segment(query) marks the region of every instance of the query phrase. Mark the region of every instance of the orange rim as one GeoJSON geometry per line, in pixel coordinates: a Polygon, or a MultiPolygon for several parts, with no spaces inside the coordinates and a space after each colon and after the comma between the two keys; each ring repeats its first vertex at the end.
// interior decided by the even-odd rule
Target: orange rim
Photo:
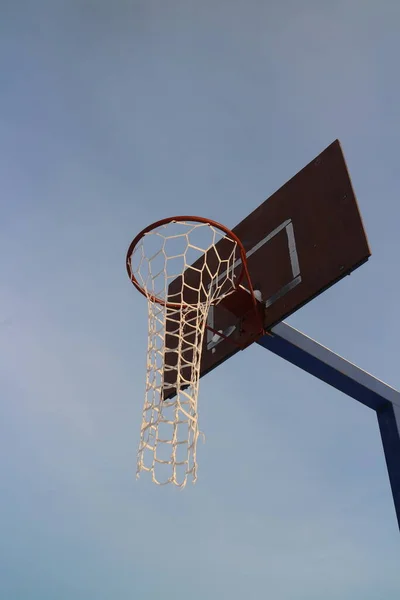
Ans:
{"type": "Polygon", "coordinates": [[[143,229],[132,241],[128,249],[126,259],[126,266],[129,278],[138,291],[151,301],[165,306],[169,308],[180,308],[187,305],[183,303],[171,303],[155,296],[148,295],[145,290],[140,284],[132,271],[132,266],[131,261],[133,253],[137,245],[145,234],[163,225],[174,222],[192,221],[207,224],[218,229],[238,244],[242,266],[241,270],[236,280],[234,289],[237,289],[245,276],[249,285],[251,294],[256,304],[256,301],[248,272],[247,263],[246,252],[241,241],[233,231],[216,221],[196,216],[174,216],[157,221],[143,229]]]}

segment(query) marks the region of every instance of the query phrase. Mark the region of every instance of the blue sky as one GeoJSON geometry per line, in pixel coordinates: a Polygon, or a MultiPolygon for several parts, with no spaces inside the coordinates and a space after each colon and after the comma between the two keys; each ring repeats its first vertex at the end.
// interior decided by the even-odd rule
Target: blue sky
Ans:
{"type": "Polygon", "coordinates": [[[199,446],[199,481],[183,491],[153,486],[145,477],[135,482],[135,460],[144,387],[147,325],[145,300],[129,285],[124,266],[125,251],[132,237],[146,224],[170,214],[197,213],[233,226],[337,137],[342,143],[374,255],[368,264],[290,318],[288,322],[399,389],[398,347],[399,169],[399,85],[398,76],[400,5],[397,0],[282,1],[102,0],[1,2],[0,45],[1,234],[0,239],[0,597],[12,600],[104,600],[112,598],[273,598],[277,600],[395,600],[400,595],[399,536],[375,414],[256,346],[247,350],[201,381],[199,419],[208,439],[199,446]]]}

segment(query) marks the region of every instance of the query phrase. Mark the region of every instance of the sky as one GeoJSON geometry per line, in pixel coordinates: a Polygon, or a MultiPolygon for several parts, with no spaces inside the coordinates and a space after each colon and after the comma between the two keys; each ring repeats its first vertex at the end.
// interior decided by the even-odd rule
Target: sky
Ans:
{"type": "Polygon", "coordinates": [[[152,221],[174,214],[199,214],[233,226],[338,137],[342,144],[372,249],[370,262],[289,318],[288,322],[391,385],[400,389],[398,295],[399,217],[399,108],[400,5],[398,0],[272,1],[240,0],[81,0],[1,1],[0,6],[0,208],[0,597],[14,600],[199,599],[268,597],[277,600],[397,600],[400,592],[399,535],[375,413],[257,346],[241,352],[200,382],[199,422],[207,441],[198,447],[199,482],[182,490],[154,486],[145,476],[135,481],[135,462],[144,392],[147,333],[146,301],[133,289],[125,273],[125,252],[135,234],[152,221]]]}

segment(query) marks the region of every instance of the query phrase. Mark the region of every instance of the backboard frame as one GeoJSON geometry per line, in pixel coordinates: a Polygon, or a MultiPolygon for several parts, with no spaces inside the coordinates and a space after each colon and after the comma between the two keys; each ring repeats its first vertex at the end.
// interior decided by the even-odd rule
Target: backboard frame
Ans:
{"type": "MultiPolygon", "coordinates": [[[[236,226],[231,230],[241,241],[245,249],[250,278],[254,289],[260,293],[265,307],[264,330],[269,331],[278,323],[328,289],[367,261],[371,254],[358,205],[340,143],[336,140],[236,226]]],[[[202,376],[210,372],[240,350],[247,347],[263,334],[250,333],[243,325],[243,318],[222,303],[210,309],[207,323],[209,330],[204,340],[201,370],[202,376]],[[224,335],[215,343],[214,331],[221,331],[224,335]]],[[[173,392],[166,392],[166,397],[170,397],[173,392]]]]}

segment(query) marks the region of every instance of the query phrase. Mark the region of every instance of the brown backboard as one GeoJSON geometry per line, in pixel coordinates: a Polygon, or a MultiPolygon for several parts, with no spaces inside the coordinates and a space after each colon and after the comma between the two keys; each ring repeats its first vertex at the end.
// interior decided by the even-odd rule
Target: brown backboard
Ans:
{"type": "MultiPolygon", "coordinates": [[[[268,330],[365,262],[371,254],[355,196],[339,141],[336,140],[318,156],[235,227],[233,231],[241,240],[246,250],[250,275],[254,289],[260,290],[265,307],[265,328],[268,330]]],[[[212,329],[224,332],[228,339],[220,338],[216,341],[213,332],[206,331],[202,354],[201,375],[206,374],[238,351],[238,343],[248,344],[257,339],[242,330],[241,320],[221,305],[216,305],[209,312],[208,323],[212,329]]],[[[167,369],[170,373],[167,354],[165,358],[167,369]]],[[[172,376],[165,374],[166,380],[172,376]]],[[[174,394],[167,392],[166,397],[174,394]]]]}

